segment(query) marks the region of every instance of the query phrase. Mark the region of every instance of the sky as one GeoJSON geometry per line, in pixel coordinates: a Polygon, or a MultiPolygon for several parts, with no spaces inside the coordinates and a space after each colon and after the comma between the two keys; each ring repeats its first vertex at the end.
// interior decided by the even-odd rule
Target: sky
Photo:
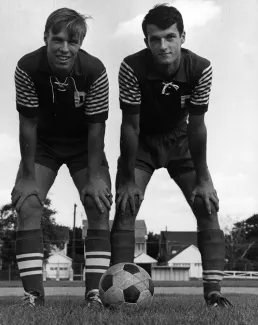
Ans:
{"type": "MultiPolygon", "coordinates": [[[[256,102],[258,63],[257,57],[258,45],[258,0],[243,1],[239,0],[176,0],[169,3],[181,11],[184,19],[186,38],[184,47],[210,60],[213,67],[213,81],[209,109],[205,118],[208,133],[207,152],[208,165],[220,200],[219,220],[223,229],[231,227],[234,222],[245,219],[258,212],[258,192],[257,188],[258,170],[258,138],[256,131],[258,116],[258,108],[256,102]]],[[[102,61],[106,67],[110,85],[110,111],[106,129],[105,148],[110,167],[111,178],[114,185],[116,170],[116,164],[119,153],[119,140],[121,117],[119,105],[117,76],[120,64],[124,57],[145,48],[141,26],[143,16],[158,2],[151,0],[66,0],[1,0],[0,13],[0,27],[3,32],[1,36],[0,61],[2,77],[0,91],[1,102],[0,109],[0,206],[9,202],[20,159],[18,126],[18,115],[15,102],[14,72],[18,60],[24,55],[42,46],[45,22],[51,12],[62,7],[68,7],[91,17],[88,21],[88,31],[82,48],[102,61]]],[[[166,229],[170,231],[196,231],[196,221],[181,192],[169,177],[165,168],[155,172],[148,186],[138,219],[145,219],[148,231],[156,233],[166,229]]],[[[57,211],[56,218],[57,223],[72,227],[74,203],[77,203],[76,226],[80,227],[86,217],[76,189],[66,166],[62,166],[54,184],[49,193],[53,208],[57,211]]],[[[109,217],[114,218],[114,204],[109,217]]]]}

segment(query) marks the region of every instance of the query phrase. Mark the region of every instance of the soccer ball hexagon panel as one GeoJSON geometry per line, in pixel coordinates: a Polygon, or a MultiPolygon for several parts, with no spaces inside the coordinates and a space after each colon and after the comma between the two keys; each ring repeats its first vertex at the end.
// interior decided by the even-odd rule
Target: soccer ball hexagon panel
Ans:
{"type": "Polygon", "coordinates": [[[132,263],[120,263],[110,267],[103,275],[101,278],[99,287],[100,293],[100,297],[104,305],[108,307],[119,307],[123,305],[134,305],[139,308],[149,306],[152,300],[154,293],[154,286],[152,281],[148,273],[144,269],[137,265],[132,263]]]}

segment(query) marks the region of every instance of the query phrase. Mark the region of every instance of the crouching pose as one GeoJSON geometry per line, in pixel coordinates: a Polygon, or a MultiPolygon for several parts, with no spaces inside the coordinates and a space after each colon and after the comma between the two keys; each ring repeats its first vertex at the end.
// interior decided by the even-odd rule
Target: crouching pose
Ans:
{"type": "Polygon", "coordinates": [[[155,170],[162,168],[166,168],[170,177],[174,180],[181,190],[196,217],[198,229],[198,245],[202,258],[204,297],[208,306],[230,306],[230,302],[222,296],[220,283],[223,278],[224,258],[225,253],[224,234],[219,225],[217,213],[219,206],[219,201],[208,168],[206,160],[206,144],[207,132],[204,120],[208,107],[212,78],[211,62],[180,46],[185,42],[185,34],[182,16],[176,8],[165,5],[157,5],[147,13],[143,21],[142,27],[145,38],[146,48],[125,58],[121,65],[119,74],[120,104],[122,111],[121,138],[121,154],[119,158],[116,182],[116,213],[111,235],[111,264],[122,262],[134,262],[134,227],[137,214],[147,186],[155,170]]]}
{"type": "Polygon", "coordinates": [[[43,240],[41,226],[42,205],[53,183],[62,164],[66,164],[74,183],[77,188],[87,216],[89,226],[85,242],[86,258],[86,288],[85,297],[88,303],[96,305],[101,303],[98,294],[99,281],[101,276],[109,266],[110,252],[109,210],[112,203],[111,184],[108,165],[104,151],[105,122],[108,116],[108,100],[109,86],[105,67],[99,59],[80,49],[87,30],[86,17],[69,8],[62,8],[51,13],[46,22],[44,36],[45,45],[33,52],[26,55],[19,60],[15,73],[16,95],[17,109],[19,113],[20,126],[19,131],[20,141],[21,161],[14,188],[12,192],[12,201],[16,208],[18,215],[18,225],[16,249],[16,257],[25,294],[24,300],[31,306],[44,305],[44,293],[42,272],[43,250],[43,240]]]}

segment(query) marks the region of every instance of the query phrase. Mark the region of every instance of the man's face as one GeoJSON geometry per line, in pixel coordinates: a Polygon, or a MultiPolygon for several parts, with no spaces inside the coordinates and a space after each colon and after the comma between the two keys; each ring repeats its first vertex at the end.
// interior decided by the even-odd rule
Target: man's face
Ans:
{"type": "Polygon", "coordinates": [[[181,46],[184,42],[185,38],[185,34],[184,31],[180,37],[180,35],[176,24],[171,25],[170,27],[164,30],[160,29],[155,25],[149,24],[147,27],[147,38],[145,39],[145,43],[152,53],[153,56],[157,63],[166,65],[170,65],[180,57],[181,50],[181,46]]]}
{"type": "Polygon", "coordinates": [[[62,28],[58,34],[53,34],[51,30],[49,31],[48,35],[45,35],[45,42],[47,46],[47,55],[50,66],[56,71],[62,73],[69,73],[73,66],[78,52],[81,46],[81,42],[76,36],[73,38],[69,38],[66,28],[62,28]]]}

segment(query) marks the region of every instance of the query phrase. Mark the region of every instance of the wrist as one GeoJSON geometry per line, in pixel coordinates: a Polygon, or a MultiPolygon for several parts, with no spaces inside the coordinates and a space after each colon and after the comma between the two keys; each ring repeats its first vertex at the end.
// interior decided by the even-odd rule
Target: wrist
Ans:
{"type": "Polygon", "coordinates": [[[209,171],[207,165],[200,168],[196,169],[196,179],[197,183],[200,183],[210,181],[211,179],[209,171]]]}

